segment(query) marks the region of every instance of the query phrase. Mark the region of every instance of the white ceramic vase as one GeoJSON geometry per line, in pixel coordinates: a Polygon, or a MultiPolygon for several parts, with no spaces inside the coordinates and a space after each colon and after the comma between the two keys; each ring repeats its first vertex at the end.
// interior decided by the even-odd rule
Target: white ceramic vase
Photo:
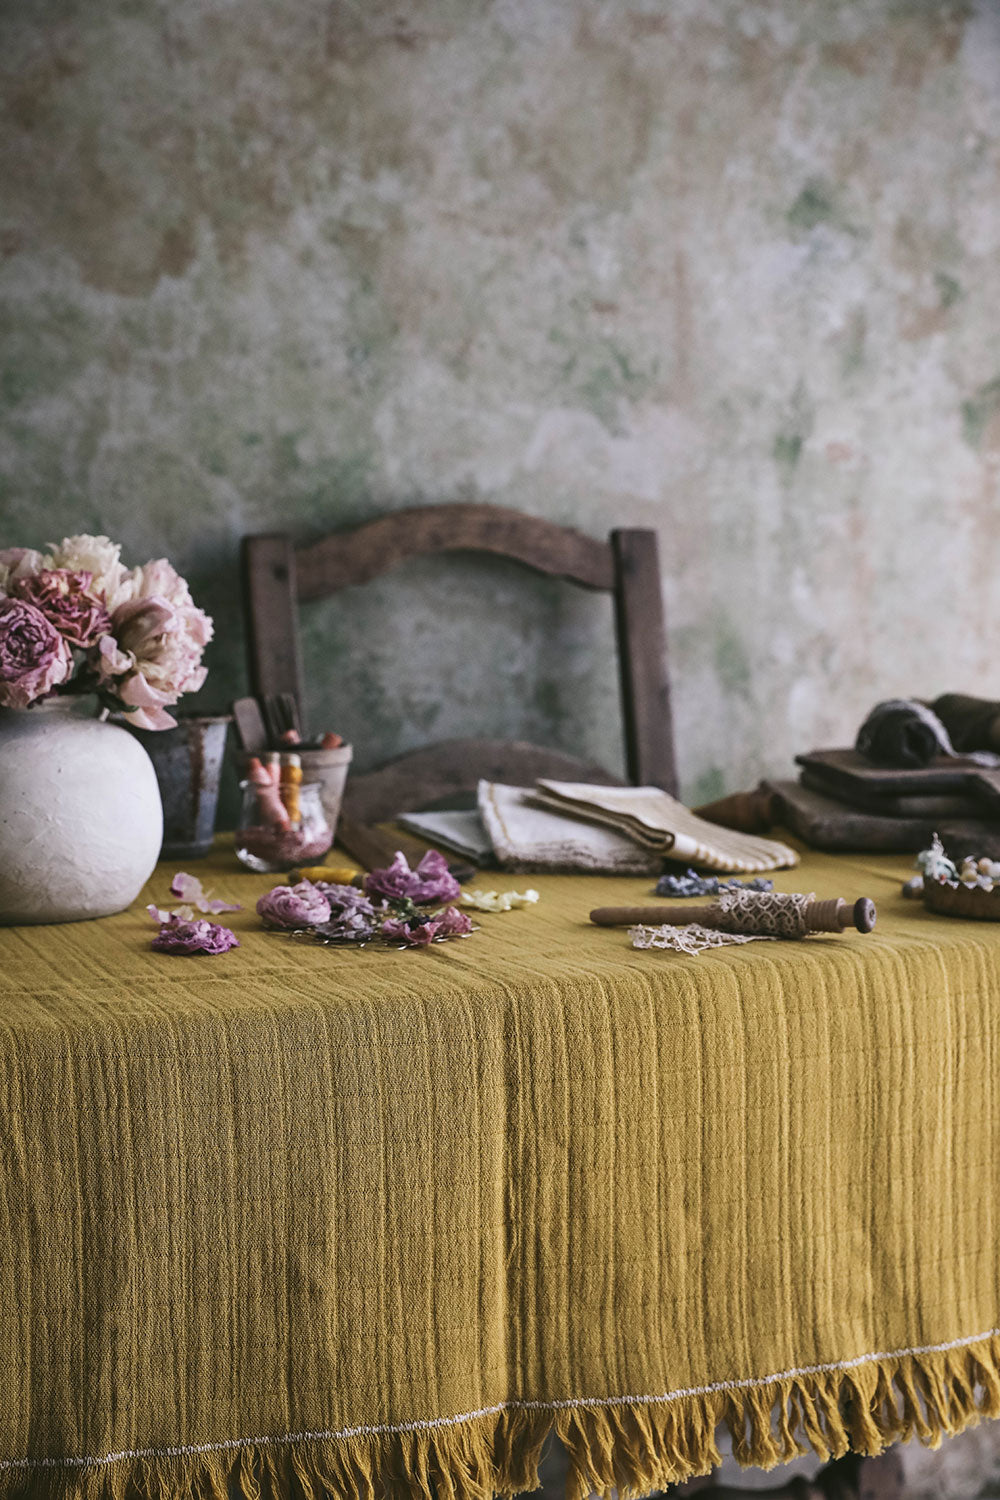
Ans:
{"type": "Polygon", "coordinates": [[[139,741],[119,726],[99,720],[96,699],[65,696],[50,699],[25,710],[0,709],[0,923],[57,923],[99,917],[123,910],[134,901],[156,864],[162,840],[162,805],[153,765],[139,741]]]}

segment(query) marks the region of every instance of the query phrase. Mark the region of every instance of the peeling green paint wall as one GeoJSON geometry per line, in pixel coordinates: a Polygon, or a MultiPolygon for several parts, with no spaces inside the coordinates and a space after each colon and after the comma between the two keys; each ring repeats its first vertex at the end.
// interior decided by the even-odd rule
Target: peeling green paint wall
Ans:
{"type": "MultiPolygon", "coordinates": [[[[654,525],[661,534],[684,787],[696,799],[786,771],[796,749],[845,740],[876,696],[953,688],[1000,695],[993,627],[1000,603],[1000,346],[1000,6],[923,0],[417,0],[409,5],[229,0],[8,0],[0,13],[3,118],[0,139],[0,501],[4,544],[43,542],[70,530],[97,529],[124,540],[130,561],[168,553],[218,621],[204,705],[219,706],[244,687],[235,551],[240,533],[286,525],[301,537],[420,501],[482,500],[515,506],[602,535],[614,524],[654,525]]],[[[620,764],[615,676],[606,603],[471,560],[454,572],[430,561],[312,612],[305,623],[315,723],[342,727],[365,765],[431,737],[476,729],[529,735],[620,764]]]]}

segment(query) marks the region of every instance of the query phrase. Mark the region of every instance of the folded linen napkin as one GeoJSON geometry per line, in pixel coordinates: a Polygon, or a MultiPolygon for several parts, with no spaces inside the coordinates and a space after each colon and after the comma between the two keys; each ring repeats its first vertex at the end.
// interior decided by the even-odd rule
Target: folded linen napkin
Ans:
{"type": "Polygon", "coordinates": [[[480,780],[478,787],[478,810],[489,836],[497,862],[503,870],[519,871],[582,872],[639,875],[657,874],[663,864],[661,855],[611,827],[583,820],[569,809],[550,810],[537,804],[535,790],[480,780]]]}
{"type": "Polygon", "coordinates": [[[753,872],[796,865],[800,858],[794,850],[779,842],[708,823],[661,789],[654,787],[613,787],[539,780],[533,797],[539,806],[613,828],[640,846],[663,857],[724,871],[753,872]]]}
{"type": "Polygon", "coordinates": [[[439,846],[459,854],[481,867],[493,863],[493,849],[490,837],[477,810],[448,810],[400,814],[396,820],[402,827],[439,846]]]}

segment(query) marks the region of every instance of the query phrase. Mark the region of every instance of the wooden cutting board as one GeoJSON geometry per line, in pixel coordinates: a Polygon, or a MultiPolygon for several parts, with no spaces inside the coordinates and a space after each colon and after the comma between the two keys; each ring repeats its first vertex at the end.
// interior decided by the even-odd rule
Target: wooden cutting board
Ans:
{"type": "Polygon", "coordinates": [[[895,768],[876,765],[852,749],[827,749],[796,756],[797,763],[808,769],[814,786],[820,778],[840,796],[908,796],[952,793],[974,797],[982,807],[984,816],[1000,816],[1000,769],[987,769],[967,759],[956,757],[939,757],[923,768],[895,768]]]}

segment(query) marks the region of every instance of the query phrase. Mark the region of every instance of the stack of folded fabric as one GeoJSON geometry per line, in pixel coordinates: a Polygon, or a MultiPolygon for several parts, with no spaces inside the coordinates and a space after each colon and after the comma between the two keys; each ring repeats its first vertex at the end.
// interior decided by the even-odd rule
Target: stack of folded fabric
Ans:
{"type": "Polygon", "coordinates": [[[801,768],[799,782],[783,781],[767,784],[777,796],[780,821],[816,848],[845,850],[916,851],[926,847],[936,831],[952,846],[972,845],[993,857],[1000,842],[1000,703],[949,693],[930,703],[912,699],[892,699],[876,705],[860,728],[853,748],[818,749],[795,757],[801,768]]]}
{"type": "Polygon", "coordinates": [[[479,783],[477,811],[473,813],[406,814],[399,820],[406,828],[485,865],[489,859],[509,871],[555,871],[651,875],[660,871],[666,858],[710,870],[755,873],[797,864],[799,855],[784,843],[710,824],[657,787],[614,787],[541,780],[531,789],[484,781],[479,783]]]}

